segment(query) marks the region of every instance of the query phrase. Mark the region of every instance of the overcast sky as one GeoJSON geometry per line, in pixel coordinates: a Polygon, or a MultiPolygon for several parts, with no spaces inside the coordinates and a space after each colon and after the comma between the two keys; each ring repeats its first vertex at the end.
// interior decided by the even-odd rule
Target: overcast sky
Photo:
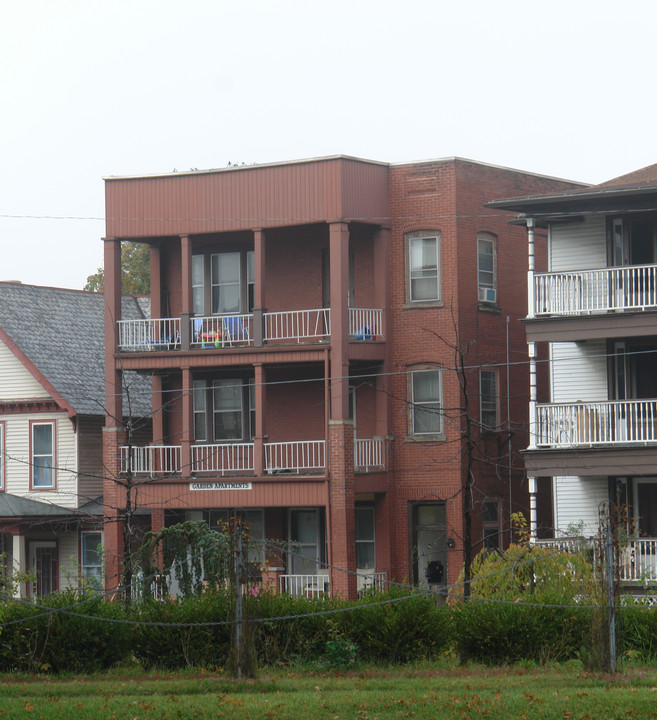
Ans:
{"type": "Polygon", "coordinates": [[[554,0],[550,2],[455,0],[175,0],[5,0],[0,29],[0,280],[79,288],[102,262],[104,176],[225,167],[228,162],[263,163],[343,153],[388,162],[457,156],[595,184],[656,162],[656,59],[654,37],[657,5],[654,1],[554,0]]]}

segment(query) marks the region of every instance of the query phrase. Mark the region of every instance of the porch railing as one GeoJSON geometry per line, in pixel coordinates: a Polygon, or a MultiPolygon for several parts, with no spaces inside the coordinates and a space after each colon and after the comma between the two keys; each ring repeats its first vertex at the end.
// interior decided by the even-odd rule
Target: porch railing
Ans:
{"type": "Polygon", "coordinates": [[[150,445],[138,447],[134,446],[130,447],[125,446],[120,448],[121,452],[121,472],[125,473],[130,471],[136,474],[157,475],[181,473],[181,446],[150,445]]]}
{"type": "Polygon", "coordinates": [[[192,445],[191,454],[192,472],[198,473],[205,472],[211,472],[223,475],[227,473],[252,472],[254,468],[254,443],[239,443],[237,444],[222,444],[192,445]]]}
{"type": "MultiPolygon", "coordinates": [[[[623,544],[618,559],[621,582],[657,582],[657,538],[634,538],[627,541],[623,544]]],[[[541,540],[536,542],[538,546],[554,549],[562,552],[579,553],[588,553],[595,567],[599,565],[599,545],[594,539],[572,538],[557,538],[555,539],[541,540]]]]}
{"type": "Polygon", "coordinates": [[[125,320],[118,321],[118,346],[121,351],[141,351],[171,350],[180,348],[180,318],[162,318],[160,319],[125,320]]]}
{"type": "Polygon", "coordinates": [[[317,472],[324,470],[326,465],[325,460],[325,448],[326,444],[324,440],[312,441],[264,443],[265,457],[265,471],[271,474],[284,473],[317,472]]]}
{"type": "Polygon", "coordinates": [[[354,443],[355,461],[355,470],[362,472],[367,472],[384,470],[386,466],[385,449],[385,443],[383,439],[378,438],[372,439],[355,439],[354,443]]]}
{"type": "Polygon", "coordinates": [[[350,339],[359,340],[379,340],[384,339],[383,326],[383,310],[379,309],[371,309],[349,308],[349,335],[350,339]]]}
{"type": "Polygon", "coordinates": [[[612,443],[627,444],[641,444],[657,442],[657,399],[587,403],[555,404],[538,405],[536,409],[536,443],[538,447],[562,448],[603,445],[612,443]]]}
{"type": "Polygon", "coordinates": [[[191,326],[190,345],[194,348],[221,348],[250,345],[254,344],[252,331],[253,317],[250,313],[238,315],[220,315],[204,317],[195,317],[190,320],[191,326]]]}
{"type": "Polygon", "coordinates": [[[316,339],[320,339],[330,336],[331,330],[329,308],[314,309],[264,313],[264,341],[280,341],[285,340],[299,342],[316,339]]]}
{"type": "Polygon", "coordinates": [[[328,594],[329,586],[329,575],[297,575],[287,574],[279,576],[279,588],[281,593],[285,593],[296,596],[316,597],[324,594],[328,594]]]}
{"type": "Polygon", "coordinates": [[[358,586],[358,591],[363,592],[369,590],[373,590],[377,592],[384,592],[387,588],[387,572],[357,572],[358,586]]]}
{"type": "Polygon", "coordinates": [[[657,265],[637,265],[580,271],[545,273],[535,275],[535,312],[537,316],[550,315],[575,315],[617,310],[643,310],[657,307],[657,265]]]}

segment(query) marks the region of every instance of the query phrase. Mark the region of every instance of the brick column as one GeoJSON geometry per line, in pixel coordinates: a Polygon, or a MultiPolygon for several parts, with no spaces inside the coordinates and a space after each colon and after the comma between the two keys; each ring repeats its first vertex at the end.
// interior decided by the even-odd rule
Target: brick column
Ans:
{"type": "Polygon", "coordinates": [[[104,538],[103,543],[105,558],[105,589],[110,592],[117,589],[121,584],[121,569],[124,552],[123,531],[123,523],[121,519],[121,512],[125,507],[125,489],[116,481],[120,474],[120,447],[126,443],[126,433],[123,427],[110,426],[103,429],[103,462],[104,466],[103,489],[104,517],[104,538]]]}
{"type": "Polygon", "coordinates": [[[254,451],[254,474],[261,477],[264,473],[264,451],[265,427],[264,423],[265,417],[265,395],[266,391],[264,367],[261,363],[255,363],[254,368],[255,422],[254,451]]]}
{"type": "Polygon", "coordinates": [[[151,383],[152,383],[152,439],[155,444],[164,444],[164,433],[163,392],[163,388],[162,377],[158,375],[153,375],[151,383]]]}
{"type": "Polygon", "coordinates": [[[150,297],[151,301],[150,305],[151,319],[160,318],[162,315],[161,270],[161,263],[160,250],[159,246],[151,245],[149,259],[150,283],[150,297]]]}
{"type": "Polygon", "coordinates": [[[194,440],[193,413],[193,377],[190,367],[182,368],[182,426],[181,449],[181,473],[182,477],[190,477],[192,473],[191,456],[191,445],[194,440]]]}
{"type": "Polygon", "coordinates": [[[181,346],[183,350],[189,350],[190,344],[190,322],[192,315],[192,248],[190,239],[188,235],[180,235],[181,248],[181,346]]]}
{"type": "Polygon", "coordinates": [[[329,424],[329,443],[330,465],[329,494],[330,534],[328,540],[331,550],[330,554],[332,567],[330,571],[332,596],[355,598],[357,593],[355,531],[355,512],[354,493],[355,485],[353,423],[349,421],[331,420],[329,424]]]}

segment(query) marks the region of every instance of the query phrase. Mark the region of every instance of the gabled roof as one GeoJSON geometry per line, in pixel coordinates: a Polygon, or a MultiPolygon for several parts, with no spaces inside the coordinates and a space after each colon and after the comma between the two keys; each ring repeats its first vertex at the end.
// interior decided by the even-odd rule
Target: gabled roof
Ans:
{"type": "MultiPolygon", "coordinates": [[[[62,406],[77,414],[104,415],[105,382],[104,371],[104,294],[67,289],[26,285],[14,282],[0,282],[0,336],[34,376],[49,389],[62,406]]],[[[149,299],[129,296],[123,298],[122,315],[124,319],[141,319],[149,316],[149,299]]],[[[147,378],[139,378],[137,382],[138,396],[130,399],[132,407],[139,406],[138,414],[150,414],[150,383],[147,378]]]]}
{"type": "Polygon", "coordinates": [[[657,164],[653,164],[599,184],[561,192],[506,199],[495,200],[487,204],[491,207],[508,210],[515,210],[530,215],[541,215],[557,213],[562,210],[566,212],[597,212],[653,209],[657,207],[657,164]]]}

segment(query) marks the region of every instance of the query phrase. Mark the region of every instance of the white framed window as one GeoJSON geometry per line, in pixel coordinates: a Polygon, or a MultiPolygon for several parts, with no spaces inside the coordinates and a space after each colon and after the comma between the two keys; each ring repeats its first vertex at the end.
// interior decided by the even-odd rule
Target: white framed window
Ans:
{"type": "Polygon", "coordinates": [[[411,371],[410,376],[411,426],[411,436],[434,436],[443,433],[442,400],[442,371],[438,369],[420,369],[411,371]]]}
{"type": "Polygon", "coordinates": [[[493,304],[497,303],[496,253],[496,241],[495,236],[485,233],[480,233],[477,238],[478,262],[477,266],[478,278],[478,301],[493,304]]]}
{"type": "Polygon", "coordinates": [[[55,487],[55,422],[31,422],[31,441],[30,445],[31,455],[31,489],[49,489],[55,487]]]}
{"type": "Polygon", "coordinates": [[[193,381],[193,399],[194,437],[196,442],[215,442],[248,441],[253,437],[255,430],[255,396],[252,379],[234,378],[225,379],[201,379],[193,381]]]}
{"type": "Polygon", "coordinates": [[[93,588],[101,588],[103,583],[103,560],[102,545],[103,539],[101,531],[90,531],[81,533],[81,567],[82,577],[89,586],[93,588]]]}
{"type": "Polygon", "coordinates": [[[417,302],[439,302],[441,298],[440,265],[440,234],[420,234],[409,235],[407,239],[408,256],[407,260],[408,274],[408,301],[412,303],[417,302]]]}
{"type": "Polygon", "coordinates": [[[494,369],[482,369],[480,372],[480,421],[482,430],[489,431],[496,430],[499,426],[498,403],[498,392],[497,371],[494,369]]]}

